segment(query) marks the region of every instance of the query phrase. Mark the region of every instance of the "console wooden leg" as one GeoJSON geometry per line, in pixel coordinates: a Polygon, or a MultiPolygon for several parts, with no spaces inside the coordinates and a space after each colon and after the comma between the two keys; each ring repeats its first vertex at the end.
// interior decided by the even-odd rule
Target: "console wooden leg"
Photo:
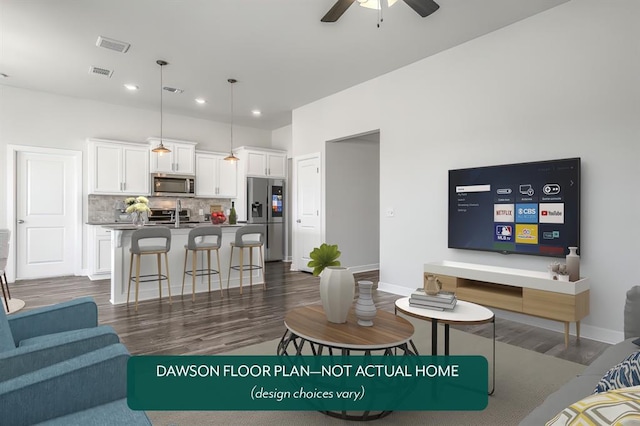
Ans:
{"type": "Polygon", "coordinates": [[[579,340],[580,340],[580,321],[576,321],[576,339],[579,340]]]}
{"type": "Polygon", "coordinates": [[[569,337],[570,323],[568,322],[563,323],[565,324],[565,348],[568,348],[569,344],[569,337]]]}

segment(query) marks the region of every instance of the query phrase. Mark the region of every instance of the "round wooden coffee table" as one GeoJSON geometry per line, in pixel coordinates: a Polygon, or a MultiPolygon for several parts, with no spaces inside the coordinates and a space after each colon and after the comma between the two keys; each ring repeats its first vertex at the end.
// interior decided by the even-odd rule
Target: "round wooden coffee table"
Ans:
{"type": "MultiPolygon", "coordinates": [[[[310,305],[297,308],[287,313],[285,320],[286,330],[277,348],[277,355],[301,356],[307,344],[312,355],[334,355],[334,351],[344,356],[363,353],[367,355],[419,355],[412,340],[414,329],[413,325],[405,319],[385,311],[377,311],[373,326],[367,327],[358,325],[354,310],[350,311],[346,323],[340,324],[332,323],[327,320],[322,305],[310,305]]],[[[335,417],[350,420],[373,420],[389,415],[391,411],[369,411],[364,413],[324,411],[322,413],[335,417]]]]}

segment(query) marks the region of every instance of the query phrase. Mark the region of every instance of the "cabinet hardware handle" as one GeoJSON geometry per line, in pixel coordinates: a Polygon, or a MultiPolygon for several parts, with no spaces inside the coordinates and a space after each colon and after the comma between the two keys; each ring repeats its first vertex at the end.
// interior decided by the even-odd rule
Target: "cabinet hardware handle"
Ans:
{"type": "Polygon", "coordinates": [[[16,222],[19,224],[23,224],[24,222],[25,221],[21,219],[16,222]]]}

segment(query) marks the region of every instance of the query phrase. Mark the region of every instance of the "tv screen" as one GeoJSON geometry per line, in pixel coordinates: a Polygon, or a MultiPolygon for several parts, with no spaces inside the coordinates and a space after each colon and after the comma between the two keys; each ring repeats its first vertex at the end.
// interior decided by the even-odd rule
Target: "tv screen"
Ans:
{"type": "Polygon", "coordinates": [[[558,257],[565,257],[570,246],[579,247],[580,233],[580,158],[565,159],[453,170],[449,170],[449,199],[448,248],[454,248],[558,257]]]}

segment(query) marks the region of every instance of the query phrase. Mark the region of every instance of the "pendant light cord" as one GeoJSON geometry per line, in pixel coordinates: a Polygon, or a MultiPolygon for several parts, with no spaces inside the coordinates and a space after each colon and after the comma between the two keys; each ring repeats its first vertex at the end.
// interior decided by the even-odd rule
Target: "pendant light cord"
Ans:
{"type": "Polygon", "coordinates": [[[163,140],[163,87],[163,66],[165,65],[160,64],[160,102],[160,113],[161,111],[160,118],[160,143],[162,146],[163,140]]]}
{"type": "Polygon", "coordinates": [[[234,114],[234,101],[233,88],[235,81],[231,81],[231,99],[230,103],[231,107],[231,124],[230,137],[231,135],[230,142],[230,153],[232,153],[233,147],[233,134],[234,114]]]}

